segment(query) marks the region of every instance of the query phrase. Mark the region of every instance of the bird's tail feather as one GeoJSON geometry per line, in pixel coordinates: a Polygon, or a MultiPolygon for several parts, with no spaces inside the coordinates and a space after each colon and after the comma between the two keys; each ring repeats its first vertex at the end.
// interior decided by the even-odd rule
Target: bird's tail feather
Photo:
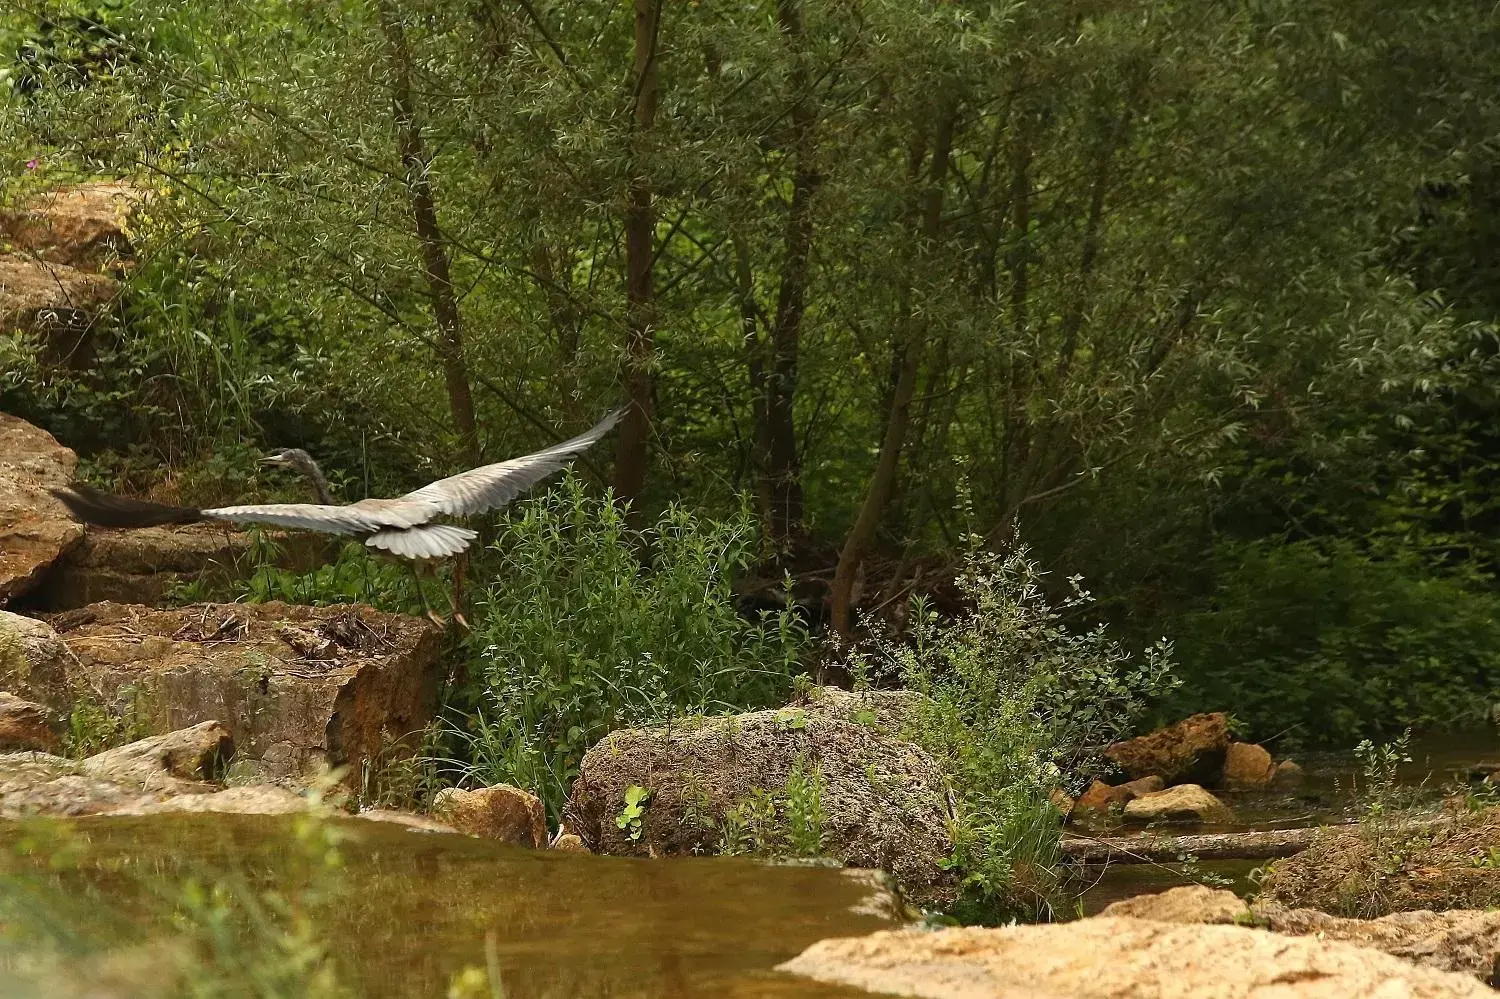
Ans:
{"type": "Polygon", "coordinates": [[[196,509],[133,499],[107,494],[81,483],[73,483],[68,486],[52,488],[48,491],[66,507],[75,519],[91,525],[106,527],[133,528],[170,524],[195,522],[203,519],[201,513],[196,509]]]}

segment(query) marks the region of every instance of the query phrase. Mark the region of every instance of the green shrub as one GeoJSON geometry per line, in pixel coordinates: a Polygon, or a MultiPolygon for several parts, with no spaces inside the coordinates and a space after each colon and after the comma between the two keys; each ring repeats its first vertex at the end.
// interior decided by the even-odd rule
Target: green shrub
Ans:
{"type": "Polygon", "coordinates": [[[1134,657],[1100,627],[1074,632],[1063,619],[1088,608],[1092,600],[1077,578],[1069,579],[1070,595],[1054,605],[1044,594],[1042,576],[1024,548],[1016,547],[1009,554],[971,553],[957,583],[969,609],[954,620],[943,619],[918,602],[909,642],[879,637],[851,657],[848,666],[858,678],[878,671],[900,677],[907,687],[927,695],[932,704],[919,711],[908,734],[938,757],[950,776],[960,805],[951,864],[963,872],[965,891],[955,914],[965,921],[989,922],[1016,917],[1047,917],[1062,908],[1067,896],[1060,876],[1059,815],[1049,796],[1062,785],[1089,775],[1105,746],[1128,733],[1149,702],[1174,686],[1169,647],[1162,641],[1134,657]]]}
{"type": "Polygon", "coordinates": [[[730,589],[732,575],[747,565],[754,551],[754,531],[747,516],[726,523],[701,520],[679,507],[670,507],[652,527],[630,528],[623,508],[611,500],[590,498],[579,481],[570,476],[544,497],[524,505],[505,523],[492,550],[499,555],[492,585],[480,602],[473,641],[477,652],[471,671],[469,739],[475,780],[516,784],[537,792],[556,815],[586,750],[613,728],[658,722],[681,713],[709,714],[783,703],[799,670],[807,635],[789,610],[748,622],[736,609],[730,589]]]}
{"type": "Polygon", "coordinates": [[[1460,578],[1438,575],[1406,558],[1374,559],[1345,541],[1279,543],[1257,542],[1226,546],[1219,555],[1216,575],[1220,582],[1211,604],[1182,616],[1174,625],[1185,684],[1174,706],[1177,710],[1232,710],[1259,739],[1287,732],[1300,741],[1347,745],[1367,735],[1392,735],[1406,728],[1448,728],[1481,723],[1500,694],[1500,597],[1460,578]]]}

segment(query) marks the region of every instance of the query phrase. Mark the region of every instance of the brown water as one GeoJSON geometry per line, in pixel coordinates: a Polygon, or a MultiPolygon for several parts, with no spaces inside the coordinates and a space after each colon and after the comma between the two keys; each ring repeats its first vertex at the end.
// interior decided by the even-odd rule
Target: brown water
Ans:
{"type": "MultiPolygon", "coordinates": [[[[902,918],[867,875],[822,867],[772,866],[736,859],[633,860],[524,850],[458,836],[425,834],[375,823],[340,821],[339,868],[320,869],[321,851],[299,847],[292,818],[180,815],[79,821],[70,840],[60,845],[55,827],[0,829],[0,852],[14,858],[0,886],[11,902],[30,902],[24,935],[11,904],[0,920],[0,995],[62,995],[56,980],[26,990],[4,976],[27,970],[42,937],[68,956],[70,990],[117,954],[174,937],[171,911],[182,917],[185,879],[228,887],[237,907],[271,886],[296,899],[319,939],[329,944],[341,982],[363,997],[443,997],[462,969],[497,964],[504,991],[477,993],[519,999],[578,997],[773,997],[783,999],[861,995],[779,974],[770,969],[819,939],[889,928],[902,918]]],[[[265,942],[243,926],[229,931],[230,949],[252,954],[265,942]]],[[[110,997],[159,995],[160,980],[115,985],[110,997]]],[[[188,914],[197,947],[211,947],[210,918],[188,914]]]]}

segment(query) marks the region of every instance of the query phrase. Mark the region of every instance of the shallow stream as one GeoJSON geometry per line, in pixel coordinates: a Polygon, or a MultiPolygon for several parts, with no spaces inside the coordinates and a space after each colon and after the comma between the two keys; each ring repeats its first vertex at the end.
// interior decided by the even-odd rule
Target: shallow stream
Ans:
{"type": "Polygon", "coordinates": [[[819,867],[774,866],[734,859],[629,860],[514,848],[460,836],[422,833],[378,823],[343,820],[312,828],[297,817],[182,815],[80,820],[69,829],[55,824],[0,826],[0,854],[8,858],[0,903],[0,993],[6,996],[89,995],[128,997],[161,995],[167,950],[177,946],[211,958],[208,974],[270,966],[305,944],[328,947],[341,984],[361,997],[444,997],[467,968],[485,984],[472,995],[513,999],[656,996],[805,998],[859,995],[771,971],[819,938],[866,933],[895,924],[899,916],[870,874],[819,867]],[[270,931],[257,913],[275,910],[262,894],[273,887],[285,895],[307,931],[306,941],[270,931]],[[330,867],[325,828],[337,829],[336,862],[330,867]]]}

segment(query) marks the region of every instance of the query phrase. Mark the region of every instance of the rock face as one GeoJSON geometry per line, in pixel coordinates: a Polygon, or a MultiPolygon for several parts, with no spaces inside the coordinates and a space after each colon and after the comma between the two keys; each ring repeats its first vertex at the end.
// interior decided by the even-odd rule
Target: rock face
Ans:
{"type": "Polygon", "coordinates": [[[1259,789],[1270,785],[1276,773],[1276,768],[1270,753],[1262,747],[1251,743],[1235,742],[1229,744],[1225,755],[1222,777],[1222,786],[1234,790],[1246,790],[1259,789]]]}
{"type": "Polygon", "coordinates": [[[251,539],[247,533],[229,531],[222,525],[196,524],[126,530],[89,528],[82,541],[63,556],[47,575],[38,591],[37,602],[51,611],[69,610],[104,600],[152,605],[163,601],[173,586],[187,582],[223,583],[250,575],[251,539]]]}
{"type": "Polygon", "coordinates": [[[0,611],[0,688],[18,692],[60,713],[65,713],[71,705],[69,678],[70,670],[75,664],[72,654],[50,626],[42,621],[0,611]]]}
{"type": "Polygon", "coordinates": [[[1187,782],[1202,784],[1213,783],[1220,774],[1229,742],[1227,716],[1221,713],[1195,715],[1155,732],[1111,745],[1105,755],[1132,779],[1153,775],[1160,776],[1168,785],[1187,782]]]}
{"type": "MultiPolygon", "coordinates": [[[[35,588],[50,565],[81,540],[83,528],[71,520],[65,508],[46,492],[46,487],[66,484],[72,477],[78,460],[72,451],[60,445],[51,435],[19,419],[0,413],[0,607],[35,588]]],[[[0,313],[0,329],[5,320],[0,313]]]]}
{"type": "Polygon", "coordinates": [[[1396,824],[1323,830],[1305,851],[1274,864],[1263,883],[1261,899],[1290,907],[1312,908],[1336,915],[1367,918],[1412,910],[1487,909],[1500,906],[1500,807],[1478,812],[1454,812],[1445,821],[1422,827],[1396,824]]]}
{"type": "Polygon", "coordinates": [[[1463,975],[1414,966],[1395,957],[1345,943],[1279,935],[1237,926],[1194,926],[1134,919],[1098,917],[1065,924],[915,931],[881,931],[865,938],[822,940],[779,968],[826,982],[927,999],[1277,999],[1474,999],[1494,995],[1485,986],[1463,975]]]}
{"type": "Polygon", "coordinates": [[[1124,817],[1127,822],[1138,823],[1164,822],[1173,823],[1229,823],[1234,821],[1234,814],[1230,808],[1213,795],[1198,785],[1182,784],[1168,789],[1134,798],[1125,805],[1124,817]]]}
{"type": "MultiPolygon", "coordinates": [[[[819,777],[822,853],[852,866],[888,869],[914,901],[928,906],[951,903],[957,890],[954,876],[940,865],[953,849],[948,830],[953,806],[942,770],[922,748],[878,732],[874,726],[830,718],[795,707],[726,717],[693,719],[658,728],[616,731],[586,753],[565,814],[566,823],[594,853],[661,856],[709,852],[763,815],[774,825],[785,822],[789,779],[795,771],[819,777]],[[650,795],[632,809],[626,805],[626,793],[634,785],[650,795]]],[[[761,840],[775,834],[762,828],[761,840]]]]}
{"type": "Polygon", "coordinates": [[[1372,920],[1344,919],[1311,909],[1289,909],[1278,904],[1259,902],[1251,906],[1230,891],[1193,885],[1175,888],[1158,894],[1141,896],[1110,904],[1100,915],[1104,917],[1126,917],[1184,924],[1251,924],[1281,934],[1343,941],[1369,947],[1426,967],[1468,974],[1491,986],[1500,982],[1500,912],[1461,910],[1438,913],[1428,911],[1402,912],[1372,920]]]}
{"type": "Polygon", "coordinates": [[[133,251],[127,232],[129,215],[145,194],[138,187],[122,182],[93,182],[56,189],[39,196],[19,211],[0,214],[0,239],[31,258],[93,271],[104,270],[132,257],[133,251]]]}
{"type": "Polygon", "coordinates": [[[890,690],[847,691],[834,686],[816,686],[793,705],[818,716],[865,725],[889,736],[902,737],[924,707],[933,703],[922,694],[902,689],[890,690]]]}
{"type": "Polygon", "coordinates": [[[496,785],[475,790],[444,788],[434,798],[431,809],[432,816],[461,832],[483,838],[493,839],[533,849],[545,848],[548,844],[544,807],[540,799],[526,791],[507,785],[496,785]]]}
{"type": "Polygon", "coordinates": [[[36,703],[24,700],[8,693],[0,692],[0,752],[36,751],[49,753],[59,749],[61,741],[57,732],[57,719],[55,713],[36,703]]]}
{"type": "Polygon", "coordinates": [[[16,331],[41,337],[43,358],[50,363],[84,367],[93,356],[93,328],[98,318],[113,302],[118,292],[118,283],[111,277],[70,266],[13,256],[0,256],[0,332],[8,334],[16,331]]]}
{"type": "Polygon", "coordinates": [[[67,653],[60,670],[41,670],[22,657],[19,666],[0,657],[0,685],[64,713],[79,699],[96,702],[148,732],[164,733],[212,719],[222,721],[236,734],[237,766],[258,779],[299,781],[322,764],[351,766],[347,780],[357,788],[364,764],[398,741],[411,738],[431,720],[441,676],[439,631],[424,621],[352,606],[313,608],[273,603],[254,605],[207,605],[161,610],[106,602],[52,616],[67,653]]]}
{"type": "Polygon", "coordinates": [[[158,790],[167,781],[202,783],[215,780],[222,776],[227,762],[235,751],[230,731],[217,721],[210,720],[188,728],[141,740],[91,756],[79,768],[84,775],[124,784],[135,783],[148,790],[158,790]]]}

